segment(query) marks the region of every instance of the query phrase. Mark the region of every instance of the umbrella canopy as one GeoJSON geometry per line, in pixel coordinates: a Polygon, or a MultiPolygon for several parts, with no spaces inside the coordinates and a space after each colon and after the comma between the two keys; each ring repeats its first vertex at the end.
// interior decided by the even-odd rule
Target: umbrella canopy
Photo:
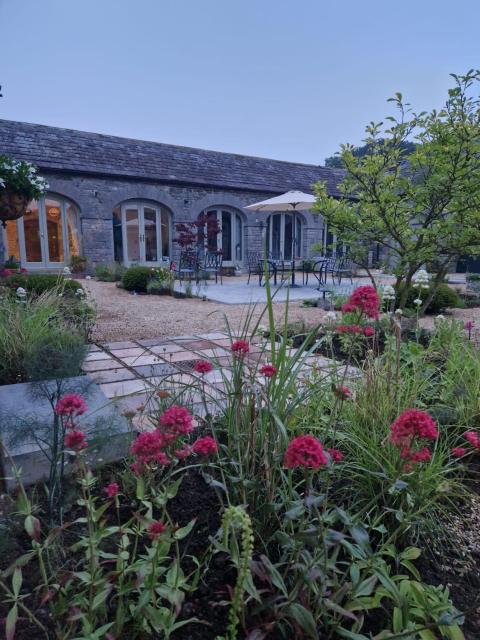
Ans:
{"type": "Polygon", "coordinates": [[[275,212],[280,211],[286,211],[307,210],[311,209],[316,200],[315,196],[299,191],[289,191],[281,195],[256,203],[246,206],[245,209],[253,211],[271,211],[275,212]]]}

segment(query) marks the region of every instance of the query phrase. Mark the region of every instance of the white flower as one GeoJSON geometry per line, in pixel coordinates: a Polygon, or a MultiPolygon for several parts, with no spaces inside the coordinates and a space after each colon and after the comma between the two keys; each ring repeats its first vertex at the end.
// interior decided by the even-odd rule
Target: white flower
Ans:
{"type": "Polygon", "coordinates": [[[420,288],[429,288],[429,276],[428,272],[424,269],[420,269],[412,278],[413,282],[413,287],[420,288]]]}
{"type": "Polygon", "coordinates": [[[5,186],[5,182],[3,178],[0,177],[0,187],[4,187],[5,186]]]}
{"type": "Polygon", "coordinates": [[[26,297],[27,294],[25,289],[23,287],[19,287],[16,289],[16,293],[17,297],[22,298],[26,297]]]}
{"type": "Polygon", "coordinates": [[[79,297],[79,298],[83,298],[85,295],[85,293],[82,288],[78,288],[75,293],[75,295],[79,297]]]}
{"type": "Polygon", "coordinates": [[[395,291],[392,285],[387,285],[383,288],[382,295],[384,300],[394,300],[396,296],[395,291]]]}
{"type": "Polygon", "coordinates": [[[63,275],[71,275],[71,271],[69,267],[67,266],[65,266],[63,270],[63,275]]]}
{"type": "Polygon", "coordinates": [[[333,322],[337,320],[337,314],[333,311],[329,311],[324,315],[323,320],[327,322],[333,321],[331,322],[333,322]]]}
{"type": "Polygon", "coordinates": [[[89,275],[88,275],[84,278],[87,280],[91,280],[91,276],[89,275]]]}
{"type": "Polygon", "coordinates": [[[445,316],[441,314],[440,314],[436,316],[435,320],[438,321],[443,321],[445,320],[445,316]]]}
{"type": "Polygon", "coordinates": [[[423,302],[420,298],[418,298],[413,301],[413,302],[416,306],[420,306],[424,303],[423,302]]]}
{"type": "Polygon", "coordinates": [[[400,316],[404,315],[403,314],[403,313],[402,309],[399,308],[395,310],[395,315],[400,316]]]}

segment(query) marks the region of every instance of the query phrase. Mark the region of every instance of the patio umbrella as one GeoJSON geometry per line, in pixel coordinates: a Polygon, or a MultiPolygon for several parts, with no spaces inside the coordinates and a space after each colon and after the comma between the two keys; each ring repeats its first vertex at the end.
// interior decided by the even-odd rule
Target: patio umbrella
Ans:
{"type": "Polygon", "coordinates": [[[292,213],[293,231],[292,281],[292,287],[297,286],[295,283],[295,262],[296,240],[296,228],[295,213],[299,211],[311,209],[316,200],[314,196],[300,191],[293,190],[266,200],[246,206],[245,209],[252,211],[268,211],[275,212],[288,211],[292,213]]]}

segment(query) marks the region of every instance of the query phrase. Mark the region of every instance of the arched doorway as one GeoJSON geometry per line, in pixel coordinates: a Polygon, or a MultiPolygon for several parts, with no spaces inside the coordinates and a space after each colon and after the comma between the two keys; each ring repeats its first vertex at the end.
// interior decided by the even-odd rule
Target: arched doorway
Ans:
{"type": "Polygon", "coordinates": [[[302,256],[303,242],[303,221],[297,213],[294,217],[291,213],[279,213],[270,215],[267,221],[267,244],[268,250],[274,260],[290,260],[294,257],[302,256]],[[293,237],[294,239],[293,229],[294,219],[296,226],[295,234],[296,246],[295,252],[293,250],[293,237]]]}
{"type": "Polygon", "coordinates": [[[223,265],[228,266],[240,265],[243,260],[243,232],[244,228],[242,215],[233,208],[219,205],[211,207],[205,210],[200,214],[199,219],[205,219],[204,227],[199,229],[199,237],[205,249],[209,251],[217,251],[222,252],[223,258],[223,265]]]}
{"type": "Polygon", "coordinates": [[[115,260],[128,266],[132,264],[157,265],[171,256],[171,213],[165,206],[153,202],[137,200],[129,200],[118,205],[113,211],[114,254],[115,260]]]}
{"type": "Polygon", "coordinates": [[[71,256],[81,254],[80,218],[78,207],[65,197],[52,194],[48,194],[38,200],[30,202],[24,216],[18,220],[7,222],[6,233],[6,245],[8,257],[13,256],[21,262],[22,266],[30,270],[60,268],[64,267],[69,264],[71,256]]]}

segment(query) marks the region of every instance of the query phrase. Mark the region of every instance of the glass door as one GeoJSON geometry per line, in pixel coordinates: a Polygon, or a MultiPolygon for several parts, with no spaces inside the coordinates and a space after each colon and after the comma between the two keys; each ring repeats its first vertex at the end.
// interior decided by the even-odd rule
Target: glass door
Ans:
{"type": "Polygon", "coordinates": [[[39,201],[32,201],[29,205],[27,211],[18,224],[22,264],[28,269],[62,268],[66,265],[65,258],[68,254],[66,226],[65,202],[48,197],[39,201]]]}
{"type": "Polygon", "coordinates": [[[124,264],[129,265],[133,264],[156,265],[162,260],[162,225],[166,226],[166,220],[162,221],[160,209],[149,205],[135,204],[127,204],[122,206],[122,228],[124,255],[124,264]]]}

